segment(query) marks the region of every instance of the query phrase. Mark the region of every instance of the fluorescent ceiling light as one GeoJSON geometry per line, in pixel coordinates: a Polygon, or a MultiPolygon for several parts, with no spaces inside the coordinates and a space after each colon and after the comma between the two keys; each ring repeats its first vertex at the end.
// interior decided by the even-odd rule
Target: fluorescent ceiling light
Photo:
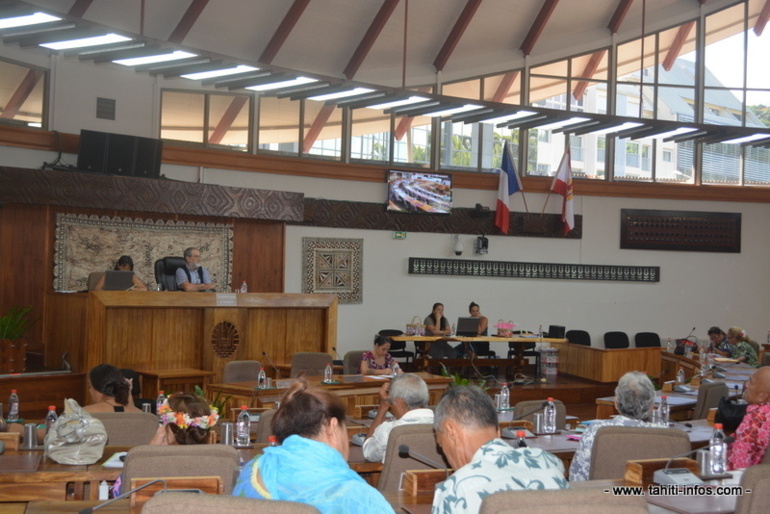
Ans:
{"type": "Polygon", "coordinates": [[[181,75],[181,77],[193,80],[202,80],[210,78],[219,77],[253,71],[258,71],[260,68],[244,65],[239,65],[235,67],[216,70],[181,75]]]}
{"type": "Polygon", "coordinates": [[[271,83],[248,87],[246,89],[257,91],[264,91],[300,85],[316,82],[319,80],[311,78],[305,77],[297,77],[296,79],[288,80],[280,82],[271,83]]]}
{"type": "Polygon", "coordinates": [[[20,27],[63,20],[61,18],[40,12],[33,13],[35,14],[0,19],[0,29],[20,27]]]}
{"type": "Polygon", "coordinates": [[[731,144],[737,144],[762,139],[766,139],[770,137],[770,134],[764,133],[765,134],[760,133],[754,134],[728,140],[722,141],[722,143],[731,144]]]}
{"type": "Polygon", "coordinates": [[[617,132],[638,127],[644,125],[643,123],[635,122],[625,122],[625,123],[590,132],[592,134],[597,135],[601,135],[606,134],[612,132],[617,132]]]}
{"type": "Polygon", "coordinates": [[[77,48],[89,47],[129,41],[132,39],[112,33],[104,35],[77,39],[66,41],[55,42],[42,44],[40,46],[55,50],[63,50],[77,48]]]}
{"type": "Polygon", "coordinates": [[[657,139],[663,139],[691,132],[698,130],[699,129],[688,127],[680,127],[680,128],[651,136],[652,138],[657,139]]]}
{"type": "Polygon", "coordinates": [[[27,122],[27,125],[30,127],[41,128],[42,126],[43,125],[39,122],[27,122]]]}
{"type": "Polygon", "coordinates": [[[335,99],[343,98],[351,96],[359,95],[375,91],[372,89],[359,87],[351,90],[344,91],[315,96],[307,98],[310,100],[319,101],[325,101],[335,99]]]}
{"type": "Polygon", "coordinates": [[[467,112],[479,109],[481,109],[483,106],[471,104],[467,104],[459,107],[455,107],[436,112],[426,113],[426,116],[433,117],[439,117],[446,116],[463,112],[467,112]]]}
{"type": "Polygon", "coordinates": [[[552,130],[566,126],[590,120],[590,118],[580,117],[574,117],[565,120],[557,121],[556,122],[536,127],[539,130],[552,130]]]}
{"type": "Polygon", "coordinates": [[[393,107],[408,105],[429,100],[425,97],[413,96],[406,99],[400,100],[369,106],[367,108],[371,109],[380,110],[384,110],[393,107]]]}
{"type": "Polygon", "coordinates": [[[154,55],[150,56],[113,60],[112,63],[128,66],[136,66],[148,64],[167,62],[193,57],[197,57],[197,54],[177,50],[167,54],[154,55]]]}
{"type": "Polygon", "coordinates": [[[533,115],[538,114],[537,112],[524,110],[516,113],[512,115],[510,114],[488,119],[482,121],[482,123],[497,124],[515,120],[521,118],[533,115]]]}

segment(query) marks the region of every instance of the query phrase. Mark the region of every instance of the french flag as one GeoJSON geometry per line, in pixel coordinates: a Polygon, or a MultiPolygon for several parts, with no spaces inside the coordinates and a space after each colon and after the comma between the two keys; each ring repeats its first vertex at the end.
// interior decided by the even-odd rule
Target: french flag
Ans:
{"type": "Polygon", "coordinates": [[[503,151],[502,162],[499,177],[498,194],[496,206],[495,223],[502,233],[508,234],[509,230],[510,208],[510,199],[513,194],[523,190],[521,182],[515,167],[509,142],[505,140],[503,151]]]}

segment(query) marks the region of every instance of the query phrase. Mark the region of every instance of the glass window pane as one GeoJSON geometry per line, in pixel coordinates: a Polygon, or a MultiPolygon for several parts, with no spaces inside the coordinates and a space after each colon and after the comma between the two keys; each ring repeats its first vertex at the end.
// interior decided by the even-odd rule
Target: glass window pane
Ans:
{"type": "Polygon", "coordinates": [[[595,52],[572,58],[571,74],[573,78],[577,78],[590,79],[598,81],[606,81],[608,76],[608,53],[606,49],[602,49],[595,52]]]}
{"type": "Polygon", "coordinates": [[[532,76],[530,78],[530,105],[532,105],[557,109],[567,110],[567,104],[566,102],[568,93],[567,88],[568,83],[566,79],[532,76]]]}
{"type": "Polygon", "coordinates": [[[351,110],[352,134],[350,150],[350,156],[353,160],[376,161],[389,161],[391,132],[391,116],[380,110],[364,108],[351,110]]]}
{"type": "MultiPolygon", "coordinates": [[[[640,69],[642,69],[642,41],[641,38],[617,46],[617,76],[619,81],[632,82],[637,83],[641,81],[640,69]]],[[[653,82],[654,78],[655,54],[655,36],[651,35],[644,38],[644,54],[645,52],[644,66],[646,70],[644,77],[644,82],[653,82]]]]}
{"type": "Polygon", "coordinates": [[[46,71],[0,60],[0,121],[5,122],[18,123],[26,126],[43,127],[44,116],[43,115],[46,79],[46,71]]]}
{"type": "Polygon", "coordinates": [[[765,185],[770,184],[770,149],[751,147],[746,147],[745,169],[744,174],[746,184],[765,185]]]}
{"type": "Polygon", "coordinates": [[[483,97],[485,100],[511,104],[521,105],[521,73],[518,70],[485,78],[483,82],[483,97]]]}
{"type": "Polygon", "coordinates": [[[209,95],[208,142],[210,146],[223,146],[233,150],[249,151],[249,141],[250,107],[251,97],[244,95],[209,95]]]}
{"type": "Polygon", "coordinates": [[[693,109],[695,100],[694,97],[695,92],[694,88],[680,87],[664,87],[662,86],[658,88],[658,110],[656,118],[661,120],[684,121],[693,121],[695,118],[693,109]]]}
{"type": "Polygon", "coordinates": [[[473,100],[479,100],[481,93],[481,80],[478,79],[446,84],[442,85],[442,94],[449,96],[472,99],[473,100]]]}
{"type": "Polygon", "coordinates": [[[479,123],[472,124],[444,122],[442,124],[440,163],[441,167],[456,168],[467,168],[478,169],[478,157],[479,123]]]}
{"type": "Polygon", "coordinates": [[[560,77],[564,77],[568,76],[568,59],[559,61],[531,68],[531,74],[538,75],[547,75],[560,77]]]}
{"type": "Polygon", "coordinates": [[[299,130],[298,132],[300,102],[291,100],[287,98],[261,97],[259,101],[259,122],[258,133],[259,149],[291,155],[298,155],[299,151],[299,130]]]}
{"type": "Polygon", "coordinates": [[[707,17],[705,22],[706,32],[705,65],[708,71],[705,84],[739,88],[744,86],[744,5],[742,3],[720,11],[707,17]],[[718,83],[712,84],[710,78],[713,78],[718,83]]]}
{"type": "Polygon", "coordinates": [[[770,127],[770,90],[749,90],[746,94],[746,102],[747,106],[746,121],[745,125],[749,127],[770,127]]]}
{"type": "Polygon", "coordinates": [[[425,116],[415,117],[415,118],[403,116],[396,118],[396,129],[394,135],[394,162],[409,163],[425,166],[430,166],[431,146],[431,136],[432,132],[431,127],[432,118],[425,116]]]}
{"type": "Polygon", "coordinates": [[[603,114],[607,112],[607,84],[603,82],[577,80],[573,80],[571,98],[573,105],[572,110],[586,112],[603,114]]]}
{"type": "Polygon", "coordinates": [[[554,134],[544,130],[530,130],[528,140],[527,175],[544,176],[553,176],[558,168],[559,164],[564,153],[565,143],[565,137],[563,133],[554,134]]]}
{"type": "Polygon", "coordinates": [[[303,152],[307,154],[332,158],[340,159],[342,154],[341,144],[342,128],[342,109],[319,101],[307,100],[305,104],[303,139],[303,152]]]}
{"type": "MultiPolygon", "coordinates": [[[[660,33],[658,39],[657,62],[658,66],[657,70],[658,74],[657,81],[661,84],[669,84],[695,86],[694,59],[696,28],[696,22],[688,22],[660,33]],[[689,66],[681,60],[691,62],[689,66]]],[[[650,74],[649,77],[645,77],[645,82],[655,82],[655,77],[650,74]]],[[[649,65],[653,65],[652,61],[645,61],[649,65]]]]}
{"type": "Polygon", "coordinates": [[[717,143],[719,144],[703,145],[703,175],[702,179],[703,183],[720,184],[739,184],[740,180],[740,161],[741,145],[727,144],[717,143]]]}
{"type": "Polygon", "coordinates": [[[735,126],[743,125],[743,90],[715,89],[704,89],[703,121],[708,124],[735,126]]]}
{"type": "Polygon", "coordinates": [[[759,14],[766,4],[765,0],[750,0],[749,9],[752,14],[748,25],[751,29],[746,32],[747,38],[747,87],[752,88],[770,88],[767,72],[767,55],[770,48],[770,26],[766,25],[764,29],[759,37],[753,29],[759,14]]]}
{"type": "Polygon", "coordinates": [[[491,145],[484,144],[484,153],[482,157],[482,162],[481,171],[494,171],[501,166],[504,142],[508,140],[514,159],[514,164],[518,170],[519,140],[519,130],[506,128],[498,128],[491,124],[481,124],[484,136],[483,141],[491,140],[491,145]],[[491,133],[490,137],[486,136],[491,133]]]}
{"type": "Polygon", "coordinates": [[[162,91],[161,128],[161,138],[165,139],[191,142],[204,144],[204,124],[205,94],[168,91],[162,91]]]}

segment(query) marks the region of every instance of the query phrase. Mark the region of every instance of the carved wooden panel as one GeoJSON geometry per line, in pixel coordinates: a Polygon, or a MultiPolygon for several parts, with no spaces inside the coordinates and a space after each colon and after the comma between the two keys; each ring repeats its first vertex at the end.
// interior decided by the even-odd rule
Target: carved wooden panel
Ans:
{"type": "Polygon", "coordinates": [[[621,248],[630,249],[671,250],[688,251],[741,253],[741,213],[734,213],[621,209],[621,248]]]}
{"type": "Polygon", "coordinates": [[[156,179],[149,179],[85,173],[0,167],[0,202],[127,210],[145,212],[165,213],[290,221],[301,221],[303,217],[303,193],[231,187],[156,179]]]}

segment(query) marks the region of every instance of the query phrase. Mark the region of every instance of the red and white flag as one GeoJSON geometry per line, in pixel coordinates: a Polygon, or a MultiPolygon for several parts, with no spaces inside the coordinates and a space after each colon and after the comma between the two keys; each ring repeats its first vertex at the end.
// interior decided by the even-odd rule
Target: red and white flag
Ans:
{"type": "Polygon", "coordinates": [[[523,190],[520,178],[516,171],[511,149],[508,141],[505,141],[503,151],[501,168],[499,174],[498,196],[496,204],[495,223],[502,233],[508,234],[509,230],[510,210],[510,199],[512,195],[519,191],[523,190]]]}
{"type": "Polygon", "coordinates": [[[563,235],[567,235],[574,227],[573,189],[570,150],[568,147],[563,156],[558,169],[551,186],[551,190],[563,197],[563,202],[561,219],[564,225],[563,235]]]}

